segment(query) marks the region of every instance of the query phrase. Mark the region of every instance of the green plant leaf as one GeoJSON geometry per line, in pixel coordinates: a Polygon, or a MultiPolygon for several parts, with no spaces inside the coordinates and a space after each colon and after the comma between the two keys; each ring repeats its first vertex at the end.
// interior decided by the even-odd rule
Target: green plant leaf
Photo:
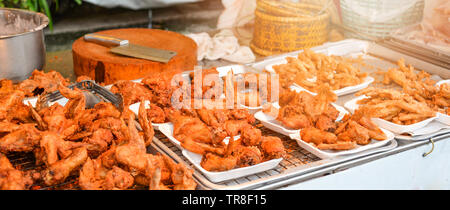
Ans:
{"type": "Polygon", "coordinates": [[[73,0],[79,5],[83,4],[82,3],[82,0],[73,0]]]}
{"type": "Polygon", "coordinates": [[[26,4],[27,4],[28,9],[32,11],[37,11],[37,6],[36,8],[35,3],[36,1],[31,0],[27,0],[26,4]]]}
{"type": "Polygon", "coordinates": [[[55,11],[58,11],[59,9],[59,0],[54,0],[55,4],[55,11]]]}
{"type": "Polygon", "coordinates": [[[41,9],[42,10],[43,10],[45,14],[46,14],[49,19],[49,27],[52,32],[53,30],[53,23],[50,10],[49,8],[46,0],[39,0],[39,5],[41,9]]]}

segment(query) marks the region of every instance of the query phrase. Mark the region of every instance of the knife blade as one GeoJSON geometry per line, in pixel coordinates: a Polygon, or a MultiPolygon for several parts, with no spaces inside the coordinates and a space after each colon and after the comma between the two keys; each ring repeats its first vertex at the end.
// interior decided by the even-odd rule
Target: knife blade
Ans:
{"type": "Polygon", "coordinates": [[[129,40],[125,40],[114,37],[98,34],[84,34],[84,40],[90,42],[96,43],[107,47],[111,47],[110,52],[121,55],[126,56],[143,59],[165,63],[168,63],[177,53],[174,51],[159,49],[150,47],[142,46],[130,43],[129,40]]]}

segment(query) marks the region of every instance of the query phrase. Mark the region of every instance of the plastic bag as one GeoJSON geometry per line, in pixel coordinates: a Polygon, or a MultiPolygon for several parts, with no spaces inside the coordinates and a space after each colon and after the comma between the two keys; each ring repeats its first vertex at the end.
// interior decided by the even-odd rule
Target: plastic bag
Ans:
{"type": "Polygon", "coordinates": [[[361,1],[349,0],[341,0],[341,4],[347,5],[351,11],[355,12],[361,17],[366,20],[373,23],[383,23],[395,18],[402,14],[409,9],[415,5],[418,0],[379,0],[373,1],[377,6],[371,6],[371,2],[368,0],[361,1]]]}
{"type": "Polygon", "coordinates": [[[422,44],[428,45],[428,46],[444,52],[450,54],[450,1],[446,0],[426,0],[425,3],[423,18],[422,22],[418,24],[402,28],[392,33],[393,36],[402,39],[408,40],[422,44]]]}
{"type": "Polygon", "coordinates": [[[425,2],[424,15],[423,20],[421,24],[424,30],[429,33],[440,33],[450,39],[450,0],[427,0],[425,2]]]}
{"type": "Polygon", "coordinates": [[[222,0],[222,3],[225,8],[221,15],[219,17],[217,27],[218,29],[222,29],[242,26],[249,23],[253,21],[254,16],[254,12],[256,8],[256,0],[222,0]]]}

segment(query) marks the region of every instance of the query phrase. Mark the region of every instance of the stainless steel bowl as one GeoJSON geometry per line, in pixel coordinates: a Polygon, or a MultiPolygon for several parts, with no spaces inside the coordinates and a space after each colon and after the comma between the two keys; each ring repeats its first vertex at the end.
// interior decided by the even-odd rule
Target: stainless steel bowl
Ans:
{"type": "Polygon", "coordinates": [[[15,82],[21,81],[29,77],[34,69],[42,69],[45,64],[45,49],[43,29],[48,25],[49,21],[47,17],[43,14],[20,9],[0,8],[0,79],[6,78],[14,81],[15,82]]]}

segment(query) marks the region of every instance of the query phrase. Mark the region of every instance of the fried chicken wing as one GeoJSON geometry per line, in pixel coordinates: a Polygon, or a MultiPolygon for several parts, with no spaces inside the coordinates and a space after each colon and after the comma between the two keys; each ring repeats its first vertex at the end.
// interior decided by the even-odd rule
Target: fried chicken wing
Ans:
{"type": "Polygon", "coordinates": [[[5,153],[10,151],[21,152],[29,152],[33,150],[35,146],[39,145],[39,143],[41,138],[40,131],[36,129],[35,124],[21,124],[18,129],[11,132],[0,139],[0,151],[5,153]]]}
{"type": "Polygon", "coordinates": [[[262,154],[258,147],[254,146],[242,146],[244,147],[240,147],[236,152],[235,156],[238,158],[236,164],[237,167],[245,167],[255,165],[261,162],[262,162],[262,154]]]}
{"type": "Polygon", "coordinates": [[[180,163],[176,164],[173,160],[166,156],[161,156],[169,169],[170,169],[171,174],[170,175],[171,182],[174,186],[173,189],[176,190],[195,190],[196,188],[197,184],[193,178],[193,170],[186,167],[186,165],[180,163]]]}
{"type": "Polygon", "coordinates": [[[80,171],[79,180],[79,184],[82,190],[100,190],[104,189],[106,174],[108,173],[108,169],[104,167],[101,165],[101,161],[97,160],[93,160],[89,158],[87,158],[87,159],[80,171]]]}
{"type": "Polygon", "coordinates": [[[197,142],[209,144],[213,141],[212,133],[210,128],[198,118],[190,116],[184,115],[178,110],[172,110],[169,114],[169,118],[173,125],[174,129],[173,134],[175,138],[182,142],[187,138],[188,138],[197,142]]]}
{"type": "Polygon", "coordinates": [[[225,131],[227,132],[228,136],[236,136],[240,133],[241,129],[242,128],[247,125],[249,125],[247,120],[229,120],[225,122],[224,127],[225,131]]]}
{"type": "Polygon", "coordinates": [[[85,147],[79,147],[81,148],[74,149],[71,155],[65,159],[60,160],[54,163],[42,172],[42,177],[45,184],[49,186],[57,184],[63,182],[69,176],[71,172],[79,168],[84,164],[88,157],[87,151],[85,147]]]}
{"type": "Polygon", "coordinates": [[[324,144],[324,143],[317,145],[317,148],[323,150],[348,150],[353,149],[357,146],[356,142],[352,141],[347,141],[341,142],[343,141],[337,141],[336,143],[330,144],[324,144]]]}
{"type": "Polygon", "coordinates": [[[91,135],[87,137],[83,138],[82,143],[86,143],[86,147],[90,154],[94,156],[96,156],[108,150],[110,144],[113,142],[114,138],[113,133],[108,129],[100,128],[98,129],[93,131],[91,135]]]}
{"type": "Polygon", "coordinates": [[[31,77],[23,81],[18,85],[17,89],[23,91],[27,97],[36,96],[36,95],[49,93],[57,90],[59,85],[65,86],[69,85],[69,80],[64,78],[59,72],[54,71],[50,71],[46,73],[42,71],[34,70],[31,77]]]}
{"type": "Polygon", "coordinates": [[[164,123],[168,120],[165,113],[163,109],[158,106],[154,104],[150,104],[150,109],[147,109],[148,117],[149,121],[155,123],[164,123]]]}
{"type": "Polygon", "coordinates": [[[303,114],[302,108],[294,105],[287,105],[282,107],[281,108],[278,115],[276,119],[280,121],[282,124],[288,128],[293,129],[299,129],[309,127],[313,124],[312,123],[310,119],[307,115],[303,114]]]}
{"type": "Polygon", "coordinates": [[[347,125],[347,129],[343,132],[337,135],[338,139],[338,141],[343,141],[343,142],[347,141],[347,142],[351,141],[355,141],[356,143],[360,145],[364,145],[369,144],[371,140],[370,138],[368,129],[365,128],[359,124],[352,120],[351,119],[347,125]]]}
{"type": "Polygon", "coordinates": [[[275,159],[283,157],[286,155],[286,152],[282,142],[280,138],[272,136],[264,136],[266,137],[262,137],[261,146],[261,150],[264,156],[265,161],[266,160],[275,159]]]}
{"type": "Polygon", "coordinates": [[[1,121],[0,124],[0,133],[9,133],[20,128],[20,125],[18,124],[7,121],[1,121]]]}
{"type": "Polygon", "coordinates": [[[44,130],[48,130],[57,133],[63,134],[70,135],[71,132],[67,132],[66,129],[70,129],[77,128],[72,126],[76,126],[74,121],[71,119],[69,119],[65,116],[64,109],[60,104],[56,103],[49,107],[47,107],[42,109],[38,111],[39,116],[33,114],[34,118],[38,120],[38,125],[43,128],[47,128],[44,130]]]}
{"type": "Polygon", "coordinates": [[[30,116],[29,110],[27,106],[22,103],[22,101],[24,98],[24,93],[20,91],[16,90],[8,93],[0,94],[0,104],[2,104],[2,106],[0,106],[0,120],[5,120],[10,121],[18,116],[20,116],[18,112],[18,111],[22,111],[22,107],[25,107],[25,114],[26,116],[30,116]]]}
{"type": "Polygon", "coordinates": [[[69,100],[64,107],[64,112],[66,117],[72,119],[76,118],[77,116],[85,110],[86,104],[86,98],[82,91],[76,88],[75,87],[73,91],[69,88],[64,86],[59,86],[58,89],[63,96],[69,99],[69,100]]]}
{"type": "Polygon", "coordinates": [[[221,145],[215,145],[215,146],[208,144],[203,143],[194,141],[190,138],[184,138],[182,142],[181,143],[181,147],[182,147],[187,150],[193,152],[193,153],[202,154],[202,155],[207,153],[210,152],[217,154],[222,154],[225,152],[225,148],[221,145]]]}
{"type": "Polygon", "coordinates": [[[32,179],[23,172],[19,170],[15,169],[6,156],[0,153],[0,190],[23,190],[28,189],[30,185],[31,186],[33,182],[32,179]]]}
{"type": "Polygon", "coordinates": [[[222,157],[212,153],[206,153],[206,154],[202,156],[202,159],[200,164],[205,170],[210,171],[226,171],[232,169],[236,167],[238,158],[234,156],[232,156],[222,157]]]}
{"type": "Polygon", "coordinates": [[[300,135],[303,141],[310,143],[314,143],[316,145],[323,143],[331,144],[336,143],[337,139],[336,135],[335,134],[324,131],[321,130],[314,127],[308,127],[310,128],[305,128],[301,130],[300,131],[300,135]]]}
{"type": "Polygon", "coordinates": [[[86,131],[93,132],[100,129],[101,128],[111,131],[114,136],[116,140],[116,143],[119,143],[128,139],[129,137],[129,133],[126,125],[124,121],[117,118],[107,117],[105,118],[101,118],[94,121],[86,128],[86,131]]]}
{"type": "Polygon", "coordinates": [[[336,125],[333,119],[323,114],[319,116],[316,122],[315,127],[323,131],[332,132],[336,129],[336,125]]]}
{"type": "Polygon", "coordinates": [[[334,122],[340,114],[330,103],[336,100],[336,96],[327,85],[323,85],[318,88],[319,92],[315,97],[305,91],[297,92],[290,90],[284,91],[280,98],[280,107],[279,112],[276,118],[282,125],[290,129],[300,129],[315,126],[322,130],[328,131],[332,131],[336,128],[334,122]]]}
{"type": "Polygon", "coordinates": [[[116,166],[113,166],[113,168],[107,172],[105,178],[104,189],[109,190],[121,190],[130,188],[133,184],[134,183],[134,179],[129,172],[126,171],[116,166]]]}
{"type": "Polygon", "coordinates": [[[244,125],[241,129],[241,133],[242,143],[247,146],[259,146],[261,142],[262,135],[261,130],[258,129],[248,124],[246,125],[244,125]]]}
{"type": "Polygon", "coordinates": [[[150,145],[152,142],[154,134],[155,133],[152,125],[150,120],[148,118],[147,110],[146,110],[144,101],[141,101],[138,113],[139,117],[138,115],[139,122],[141,126],[144,131],[145,142],[146,146],[150,145]]]}
{"type": "Polygon", "coordinates": [[[142,80],[143,84],[150,89],[153,95],[151,99],[151,102],[161,107],[170,107],[171,105],[171,98],[173,93],[175,89],[176,88],[171,85],[172,74],[166,74],[160,73],[162,74],[147,77],[142,80]]]}
{"type": "Polygon", "coordinates": [[[5,79],[1,79],[0,82],[0,94],[6,94],[14,91],[14,86],[12,80],[5,79]]]}
{"type": "Polygon", "coordinates": [[[125,106],[127,106],[136,103],[140,101],[149,100],[151,100],[153,95],[150,89],[149,89],[142,84],[131,81],[126,80],[122,80],[120,81],[116,81],[111,88],[111,92],[120,94],[123,98],[123,102],[125,106]]]}

